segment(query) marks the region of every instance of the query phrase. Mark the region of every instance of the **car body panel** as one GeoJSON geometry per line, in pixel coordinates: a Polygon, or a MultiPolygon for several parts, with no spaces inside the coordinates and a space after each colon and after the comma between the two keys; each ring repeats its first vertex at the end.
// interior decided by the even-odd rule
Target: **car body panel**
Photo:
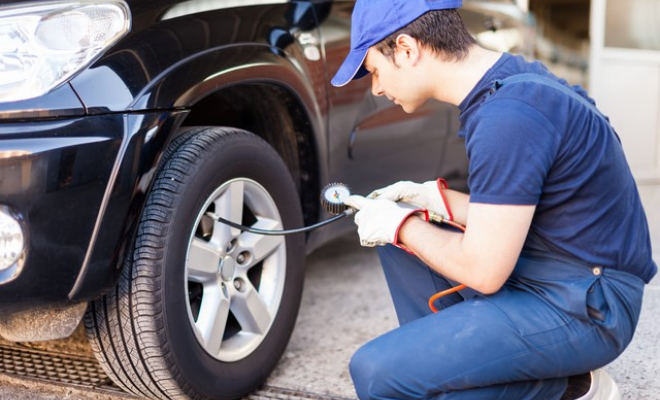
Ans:
{"type": "Polygon", "coordinates": [[[0,151],[13,151],[18,155],[0,159],[0,203],[7,205],[24,218],[27,231],[26,265],[21,274],[12,281],[0,287],[0,301],[3,313],[45,304],[67,301],[68,293],[77,276],[92,234],[105,188],[110,176],[122,139],[121,135],[123,122],[121,116],[104,116],[32,122],[28,131],[23,123],[0,123],[0,151]]]}
{"type": "Polygon", "coordinates": [[[98,293],[104,293],[116,283],[135,232],[151,181],[157,170],[159,161],[167,142],[170,138],[165,133],[171,131],[173,126],[179,126],[181,118],[185,117],[186,112],[159,112],[144,114],[129,114],[123,116],[125,135],[118,153],[117,161],[113,167],[102,201],[98,209],[98,217],[88,244],[84,260],[80,265],[80,271],[68,294],[68,299],[75,302],[88,301],[98,297],[98,293]]]}
{"type": "Polygon", "coordinates": [[[72,79],[71,83],[92,114],[116,111],[164,109],[191,106],[211,90],[219,90],[224,85],[242,80],[257,79],[279,81],[277,73],[272,76],[262,71],[258,74],[249,72],[252,67],[290,64],[288,68],[299,68],[297,80],[306,80],[304,60],[294,60],[300,53],[296,39],[303,33],[314,34],[315,28],[302,32],[299,26],[315,26],[306,20],[313,17],[313,5],[307,2],[269,5],[258,7],[243,7],[208,11],[203,14],[184,15],[173,19],[162,20],[163,13],[179,2],[170,1],[156,2],[135,2],[130,2],[134,18],[134,28],[128,36],[91,66],[72,79]],[[231,72],[238,73],[230,78],[225,77],[231,72]],[[247,71],[241,77],[238,71],[247,71]]]}
{"type": "MultiPolygon", "coordinates": [[[[184,17],[164,22],[156,28],[141,29],[141,25],[134,22],[134,33],[71,81],[43,97],[24,102],[6,103],[5,110],[19,109],[26,104],[47,104],[40,113],[3,112],[3,117],[16,116],[67,117],[73,113],[61,113],[51,97],[60,99],[65,106],[71,97],[77,101],[77,114],[100,115],[94,121],[106,116],[121,122],[115,129],[114,152],[105,156],[113,158],[113,167],[106,171],[96,188],[94,201],[72,196],[69,206],[77,207],[81,215],[75,221],[86,226],[82,230],[75,224],[69,235],[77,239],[74,256],[61,258],[70,267],[61,270],[46,291],[40,289],[44,281],[27,278],[40,272],[36,265],[42,265],[40,239],[31,243],[36,249],[29,249],[25,277],[2,287],[0,293],[8,296],[0,312],[7,313],[52,302],[87,301],[96,298],[114,285],[118,277],[127,246],[133,235],[149,186],[165,147],[174,137],[188,108],[207,95],[228,85],[259,82],[271,82],[293,91],[305,106],[305,112],[316,116],[312,121],[317,131],[322,131],[322,111],[316,101],[318,95],[307,81],[301,64],[273,45],[294,44],[294,36],[283,39],[285,29],[273,28],[273,19],[286,26],[289,17],[296,14],[300,25],[315,26],[304,19],[312,16],[309,3],[272,5],[256,14],[253,10],[234,9],[222,15],[236,28],[218,36],[205,32],[204,28],[212,25],[219,15],[184,17]],[[156,35],[155,43],[150,43],[138,34],[157,28],[163,35],[156,35]],[[18,292],[22,293],[15,309],[9,297],[18,292]],[[175,52],[172,41],[182,46],[175,52]],[[157,113],[146,113],[145,110],[164,110],[157,113]],[[83,108],[75,93],[86,103],[83,108]],[[267,40],[280,37],[271,45],[267,40]],[[156,48],[161,57],[153,57],[156,48]],[[254,38],[255,32],[259,32],[261,39],[254,38]],[[191,33],[196,32],[207,36],[201,37],[191,33]],[[210,39],[218,41],[211,46],[210,39]]],[[[148,21],[168,7],[166,3],[136,2],[144,5],[131,8],[137,21],[148,21]]],[[[35,233],[32,238],[49,237],[54,233],[32,222],[28,214],[27,223],[35,233]]],[[[5,125],[0,149],[15,148],[9,138],[12,126],[5,125]]],[[[12,204],[12,198],[6,197],[3,189],[0,200],[4,204],[12,204]]],[[[20,160],[12,159],[5,162],[13,171],[20,160]]],[[[65,170],[72,165],[57,165],[58,169],[65,170]]],[[[321,59],[309,61],[321,64],[321,59]]],[[[38,128],[30,125],[30,132],[38,128]]],[[[90,162],[98,157],[88,157],[90,162]]]]}
{"type": "Polygon", "coordinates": [[[35,98],[21,101],[0,103],[0,123],[13,120],[44,119],[82,116],[86,114],[86,110],[84,106],[70,84],[66,83],[61,85],[45,95],[35,98]]]}

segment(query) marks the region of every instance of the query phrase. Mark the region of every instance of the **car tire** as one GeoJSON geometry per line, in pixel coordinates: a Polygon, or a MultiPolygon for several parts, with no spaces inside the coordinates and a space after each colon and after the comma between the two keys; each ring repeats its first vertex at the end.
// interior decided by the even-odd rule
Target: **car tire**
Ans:
{"type": "Polygon", "coordinates": [[[186,128],[167,149],[142,214],[133,248],[129,253],[117,286],[102,298],[90,304],[84,319],[87,335],[97,358],[107,374],[125,390],[139,396],[156,399],[238,399],[256,389],[272,372],[285,349],[293,329],[301,300],[305,256],[305,235],[265,236],[241,231],[218,222],[217,217],[264,229],[288,229],[302,226],[302,215],[299,198],[290,173],[282,159],[265,141],[253,134],[238,129],[211,127],[186,128]]]}

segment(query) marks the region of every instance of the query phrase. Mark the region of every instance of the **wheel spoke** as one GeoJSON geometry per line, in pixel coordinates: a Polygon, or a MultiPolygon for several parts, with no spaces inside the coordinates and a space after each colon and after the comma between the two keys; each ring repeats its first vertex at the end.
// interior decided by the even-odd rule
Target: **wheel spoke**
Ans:
{"type": "Polygon", "coordinates": [[[198,238],[194,238],[191,243],[188,257],[186,264],[189,279],[199,282],[205,282],[215,278],[218,272],[218,267],[221,256],[220,252],[217,248],[203,240],[198,238]]]}
{"type": "MultiPolygon", "coordinates": [[[[253,259],[251,264],[254,265],[270,255],[278,249],[284,242],[283,236],[277,236],[263,235],[247,232],[243,232],[240,236],[239,243],[240,247],[251,251],[253,259]]],[[[269,230],[282,230],[280,221],[260,217],[257,222],[251,227],[255,228],[269,230]]]]}
{"type": "Polygon", "coordinates": [[[244,331],[260,334],[265,333],[271,323],[272,317],[265,303],[255,288],[250,284],[246,282],[245,290],[232,297],[232,302],[231,309],[234,315],[239,322],[244,331]]]}
{"type": "Polygon", "coordinates": [[[204,348],[210,353],[216,355],[219,353],[221,347],[230,309],[230,302],[219,286],[214,285],[209,288],[205,287],[204,294],[201,305],[200,312],[196,325],[204,343],[204,348]]]}
{"type": "Polygon", "coordinates": [[[242,220],[244,195],[245,189],[243,181],[234,181],[229,186],[222,195],[221,195],[214,201],[215,207],[213,236],[212,234],[211,242],[215,243],[220,246],[224,246],[240,233],[239,229],[231,227],[217,221],[217,216],[240,224],[242,220]]]}

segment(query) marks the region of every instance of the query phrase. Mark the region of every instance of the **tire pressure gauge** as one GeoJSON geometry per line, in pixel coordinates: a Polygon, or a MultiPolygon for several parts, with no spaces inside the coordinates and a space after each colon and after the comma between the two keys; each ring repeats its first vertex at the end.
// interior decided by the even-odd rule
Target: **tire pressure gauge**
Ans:
{"type": "Polygon", "coordinates": [[[298,228],[283,230],[277,230],[261,229],[251,226],[247,226],[239,224],[215,215],[212,217],[217,221],[243,231],[263,235],[269,235],[273,236],[293,234],[308,232],[329,224],[354,213],[356,210],[345,205],[344,202],[351,194],[349,188],[345,184],[339,183],[333,183],[326,186],[321,192],[321,205],[330,213],[335,214],[334,216],[313,225],[298,228]]]}
{"type": "Polygon", "coordinates": [[[327,211],[333,214],[339,214],[345,211],[348,207],[344,203],[345,199],[351,195],[350,189],[347,185],[340,183],[332,183],[325,186],[321,192],[321,204],[327,211]]]}

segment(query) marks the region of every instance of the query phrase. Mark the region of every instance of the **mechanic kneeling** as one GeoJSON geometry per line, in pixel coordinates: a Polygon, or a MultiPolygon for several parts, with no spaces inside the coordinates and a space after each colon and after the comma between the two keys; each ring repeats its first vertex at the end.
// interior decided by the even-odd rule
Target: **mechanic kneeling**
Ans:
{"type": "Polygon", "coordinates": [[[358,0],[353,15],[351,51],[331,83],[338,87],[371,73],[373,94],[388,97],[410,114],[431,98],[456,105],[460,109],[461,135],[465,139],[469,164],[470,196],[449,189],[442,180],[423,183],[399,182],[364,197],[352,196],[345,203],[360,210],[354,217],[362,245],[377,247],[401,326],[363,346],[351,359],[350,370],[360,399],[503,399],[618,398],[618,388],[601,369],[620,355],[632,339],[641,308],[643,288],[656,273],[645,214],[618,137],[581,87],[571,87],[550,73],[541,63],[480,48],[468,33],[457,11],[461,0],[358,0]],[[569,377],[586,374],[591,395],[567,393],[569,377]],[[440,298],[433,306],[441,309],[434,314],[427,305],[430,296],[461,283],[469,288],[440,298]],[[464,233],[427,223],[430,216],[466,226],[464,233]]]}

